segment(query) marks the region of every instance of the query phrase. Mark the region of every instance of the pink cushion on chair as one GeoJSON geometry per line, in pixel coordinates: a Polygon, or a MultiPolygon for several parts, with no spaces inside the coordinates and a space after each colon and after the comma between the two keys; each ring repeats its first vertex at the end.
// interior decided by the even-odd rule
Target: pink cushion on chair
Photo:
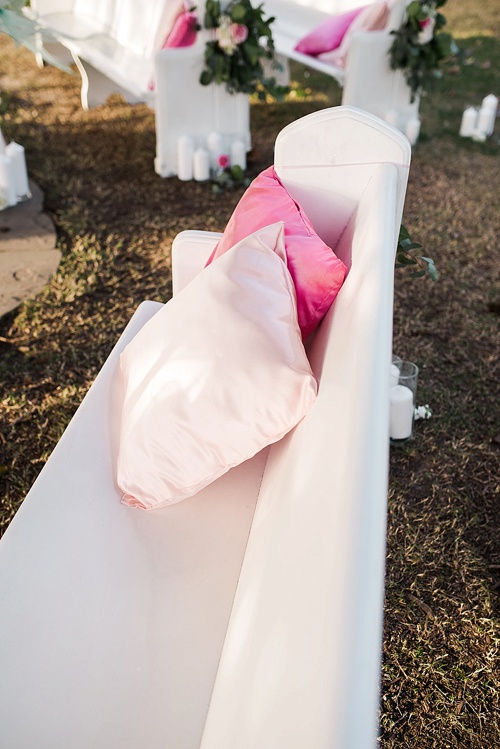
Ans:
{"type": "Polygon", "coordinates": [[[164,49],[171,48],[177,48],[190,46],[195,43],[197,36],[197,28],[198,22],[196,13],[189,11],[183,11],[177,18],[171,31],[167,37],[163,46],[164,49]]]}
{"type": "Polygon", "coordinates": [[[294,283],[296,292],[299,324],[304,340],[313,332],[332,304],[345,278],[346,268],[343,263],[315,232],[313,226],[300,206],[289,194],[277,176],[273,167],[269,167],[254,180],[241,198],[207,264],[222,255],[242,239],[258,229],[278,221],[285,221],[285,245],[288,267],[294,283]]]}
{"type": "Polygon", "coordinates": [[[309,33],[298,42],[294,49],[299,52],[313,56],[336,49],[340,44],[351,24],[364,8],[362,7],[353,10],[337,14],[327,19],[309,33]]]}
{"type": "Polygon", "coordinates": [[[337,48],[323,53],[319,55],[319,59],[325,62],[335,65],[336,67],[345,68],[346,61],[350,42],[353,34],[359,31],[378,31],[386,29],[390,14],[390,9],[386,0],[383,0],[366,7],[359,13],[348,28],[340,44],[337,48]]]}
{"type": "Polygon", "coordinates": [[[193,495],[233,467],[250,458],[266,446],[280,439],[302,419],[316,399],[317,385],[304,349],[298,324],[293,282],[287,269],[283,222],[278,222],[247,237],[198,275],[148,322],[128,345],[120,357],[125,386],[117,467],[117,483],[124,493],[123,503],[145,509],[167,506],[193,495]]]}

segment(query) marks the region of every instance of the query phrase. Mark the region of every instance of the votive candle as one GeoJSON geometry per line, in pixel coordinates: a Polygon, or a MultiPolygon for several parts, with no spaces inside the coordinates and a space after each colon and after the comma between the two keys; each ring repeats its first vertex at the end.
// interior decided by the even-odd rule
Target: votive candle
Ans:
{"type": "Polygon", "coordinates": [[[235,140],[231,146],[231,150],[230,157],[232,166],[236,165],[240,167],[244,171],[246,168],[246,149],[243,141],[239,140],[235,140]]]}
{"type": "Polygon", "coordinates": [[[463,114],[460,128],[459,135],[463,137],[471,137],[474,133],[476,129],[476,125],[478,113],[478,110],[474,107],[469,107],[465,109],[463,114]]]}
{"type": "Polygon", "coordinates": [[[0,189],[1,189],[8,206],[13,206],[17,204],[17,197],[15,187],[15,177],[14,166],[11,158],[6,155],[0,155],[0,189]]]}
{"type": "Polygon", "coordinates": [[[30,196],[30,192],[28,178],[25,155],[25,150],[23,146],[13,141],[6,146],[6,153],[12,162],[12,168],[14,187],[17,200],[24,199],[30,196]]]}
{"type": "Polygon", "coordinates": [[[210,156],[208,150],[203,148],[199,148],[194,151],[193,160],[193,173],[195,181],[207,181],[210,176],[210,156]]]}
{"type": "Polygon", "coordinates": [[[188,181],[193,179],[193,152],[194,148],[192,139],[189,136],[185,135],[179,138],[177,142],[177,166],[178,178],[183,181],[188,181]]]}
{"type": "Polygon", "coordinates": [[[411,438],[414,412],[413,394],[409,387],[402,385],[391,386],[390,399],[390,438],[396,440],[406,439],[411,438]]]}
{"type": "Polygon", "coordinates": [[[218,164],[218,159],[223,153],[223,139],[221,134],[217,132],[213,132],[208,135],[207,140],[207,144],[210,155],[210,162],[212,168],[217,168],[218,164]]]}

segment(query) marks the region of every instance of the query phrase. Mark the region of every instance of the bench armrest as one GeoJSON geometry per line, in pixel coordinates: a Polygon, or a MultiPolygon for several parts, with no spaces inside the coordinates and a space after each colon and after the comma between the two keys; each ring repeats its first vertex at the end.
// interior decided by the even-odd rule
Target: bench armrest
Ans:
{"type": "Polygon", "coordinates": [[[204,268],[215,246],[222,235],[221,233],[206,231],[187,230],[180,233],[174,239],[172,246],[172,275],[173,295],[177,294],[184,287],[204,268]]]}

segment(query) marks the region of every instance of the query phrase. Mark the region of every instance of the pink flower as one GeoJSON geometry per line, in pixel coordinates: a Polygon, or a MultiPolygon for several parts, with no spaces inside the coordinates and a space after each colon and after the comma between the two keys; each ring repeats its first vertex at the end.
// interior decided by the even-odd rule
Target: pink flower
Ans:
{"type": "Polygon", "coordinates": [[[247,39],[248,35],[248,29],[245,25],[241,24],[234,24],[234,22],[231,26],[231,37],[234,44],[237,45],[243,43],[247,39]]]}
{"type": "Polygon", "coordinates": [[[230,160],[227,154],[221,154],[218,159],[218,165],[223,169],[224,169],[230,165],[230,160]]]}
{"type": "Polygon", "coordinates": [[[422,21],[419,21],[419,25],[421,30],[418,36],[418,44],[425,44],[429,43],[432,39],[434,34],[435,17],[431,15],[422,21]]]}

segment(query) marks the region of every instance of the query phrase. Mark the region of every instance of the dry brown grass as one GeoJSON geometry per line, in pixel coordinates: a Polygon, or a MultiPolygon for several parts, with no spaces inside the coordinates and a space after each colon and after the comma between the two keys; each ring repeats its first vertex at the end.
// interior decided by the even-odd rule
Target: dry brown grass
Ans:
{"type": "MultiPolygon", "coordinates": [[[[422,104],[423,132],[413,158],[405,210],[405,224],[436,261],[441,275],[437,283],[396,274],[394,352],[420,364],[419,403],[429,403],[434,414],[429,421],[417,422],[415,440],[403,449],[392,449],[387,542],[387,571],[380,744],[387,749],[406,747],[492,749],[500,745],[499,706],[499,538],[498,309],[500,301],[497,243],[499,234],[498,133],[484,146],[457,137],[462,108],[494,90],[498,94],[498,12],[489,0],[481,6],[465,0],[459,4],[450,3],[449,20],[454,19],[468,50],[462,74],[452,72],[422,104]]],[[[55,223],[63,259],[57,274],[43,292],[0,320],[0,530],[6,527],[137,304],[145,298],[165,300],[170,296],[170,246],[176,232],[188,228],[223,230],[241,191],[214,197],[207,186],[157,178],[153,170],[155,136],[153,114],[144,106],[128,107],[118,98],[86,114],[80,111],[78,81],[54,69],[36,70],[30,55],[0,39],[0,115],[4,132],[25,145],[31,175],[45,191],[46,207],[55,223]]],[[[250,177],[272,162],[272,146],[277,133],[288,122],[315,109],[340,103],[339,90],[321,76],[308,76],[297,67],[297,81],[312,92],[279,105],[252,106],[254,147],[249,166],[250,177]]]]}

